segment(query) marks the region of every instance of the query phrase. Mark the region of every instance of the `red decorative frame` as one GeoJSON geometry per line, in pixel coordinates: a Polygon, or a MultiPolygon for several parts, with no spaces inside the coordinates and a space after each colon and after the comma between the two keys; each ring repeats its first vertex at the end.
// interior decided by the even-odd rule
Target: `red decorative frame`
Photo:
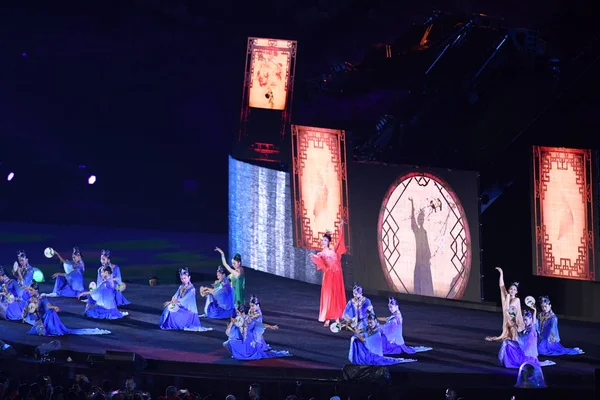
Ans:
{"type": "MultiPolygon", "coordinates": [[[[385,252],[398,252],[395,247],[398,243],[392,241],[393,249],[389,247],[389,235],[393,236],[398,233],[398,226],[391,216],[392,210],[386,208],[390,198],[399,186],[403,185],[402,195],[412,181],[414,179],[419,186],[427,186],[431,181],[438,189],[442,187],[450,197],[452,202],[456,207],[453,211],[457,221],[455,225],[461,227],[457,230],[450,229],[456,233],[452,237],[453,241],[448,247],[453,253],[452,262],[459,275],[464,278],[464,284],[457,288],[458,279],[454,281],[445,297],[451,299],[459,300],[463,297],[469,282],[472,264],[471,234],[467,216],[460,200],[450,185],[443,179],[433,174],[425,172],[410,172],[399,177],[391,184],[382,201],[382,205],[379,215],[377,232],[378,236],[377,241],[382,270],[391,289],[396,292],[411,294],[406,288],[401,279],[394,270],[393,264],[390,272],[387,268],[387,262],[391,262],[385,252]],[[402,290],[397,287],[391,275],[393,271],[401,282],[402,290]],[[466,250],[463,255],[457,252],[463,245],[466,250]]],[[[396,262],[400,260],[402,255],[398,253],[396,262]]],[[[442,196],[444,204],[448,203],[447,199],[442,196]]]]}
{"type": "Polygon", "coordinates": [[[328,161],[337,175],[337,182],[327,186],[328,190],[339,190],[339,206],[335,213],[335,221],[331,221],[332,240],[336,242],[339,235],[345,233],[339,231],[339,223],[344,220],[348,229],[348,234],[345,241],[348,254],[351,254],[351,245],[349,231],[348,187],[347,174],[346,143],[345,131],[292,125],[292,151],[294,211],[295,224],[294,231],[295,247],[317,250],[322,249],[321,241],[322,235],[326,232],[316,231],[311,225],[311,220],[304,198],[304,193],[309,191],[302,187],[302,177],[307,165],[306,163],[310,147],[322,149],[328,147],[331,156],[328,161]]]}
{"type": "Polygon", "coordinates": [[[533,168],[534,188],[533,193],[535,237],[535,273],[540,276],[555,277],[578,280],[595,280],[594,210],[592,157],[591,150],[533,146],[533,168]],[[557,262],[547,228],[548,219],[553,217],[550,213],[551,209],[544,209],[544,200],[551,182],[552,171],[573,169],[575,176],[575,183],[578,187],[578,195],[581,200],[581,206],[584,211],[584,218],[585,226],[581,234],[577,248],[577,259],[561,258],[557,262]]]}
{"type": "Polygon", "coordinates": [[[275,51],[288,53],[288,62],[289,67],[286,72],[285,83],[285,88],[287,97],[284,110],[273,110],[281,113],[281,120],[280,135],[283,140],[287,129],[291,121],[291,114],[293,95],[296,61],[297,41],[276,39],[269,39],[248,37],[244,79],[239,132],[238,137],[238,141],[244,140],[248,134],[247,129],[247,125],[252,109],[249,105],[250,103],[250,90],[252,86],[252,81],[254,69],[253,55],[256,49],[260,49],[268,51],[275,51]],[[268,45],[263,45],[265,41],[268,45]]]}

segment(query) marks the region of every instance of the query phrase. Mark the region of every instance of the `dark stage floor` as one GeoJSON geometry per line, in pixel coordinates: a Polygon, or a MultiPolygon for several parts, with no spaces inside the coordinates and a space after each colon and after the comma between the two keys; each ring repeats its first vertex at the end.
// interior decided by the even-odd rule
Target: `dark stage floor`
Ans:
{"type": "MultiPolygon", "coordinates": [[[[135,352],[147,359],[163,361],[152,364],[158,369],[168,366],[169,372],[190,375],[208,375],[216,373],[242,373],[248,377],[279,376],[292,378],[302,375],[303,379],[341,378],[341,369],[347,362],[350,333],[333,334],[317,321],[320,287],[274,276],[251,270],[247,271],[247,293],[260,295],[266,323],[279,324],[280,331],[268,331],[265,338],[274,349],[289,350],[295,356],[287,358],[242,362],[231,359],[222,345],[226,321],[201,320],[206,327],[213,327],[213,331],[201,333],[161,331],[157,326],[163,302],[171,298],[176,289],[175,271],[189,256],[194,282],[197,286],[211,282],[218,259],[211,253],[215,245],[226,247],[225,237],[215,235],[193,235],[111,230],[104,233],[99,229],[78,233],[74,228],[41,227],[29,226],[29,236],[19,236],[24,243],[17,243],[19,225],[0,225],[2,239],[0,254],[5,265],[11,265],[16,249],[24,248],[28,251],[31,264],[42,268],[47,277],[59,270],[59,263],[49,264],[40,253],[48,244],[60,249],[56,242],[65,243],[65,255],[74,239],[86,251],[107,246],[101,239],[110,237],[113,250],[118,247],[124,279],[134,282],[128,285],[125,295],[133,304],[126,308],[131,315],[119,321],[107,322],[86,319],[83,315],[85,305],[75,299],[55,298],[50,301],[62,309],[60,317],[68,328],[101,328],[111,330],[112,336],[61,336],[62,348],[74,352],[103,354],[107,350],[135,352]],[[158,287],[149,287],[146,278],[162,268],[164,277],[158,287]],[[160,262],[170,253],[176,260],[160,262]],[[52,237],[43,234],[45,230],[54,232],[52,237]]],[[[417,354],[418,362],[395,366],[390,369],[395,378],[413,385],[446,385],[460,379],[464,387],[503,386],[514,385],[516,372],[499,367],[497,359],[499,344],[485,342],[484,336],[499,334],[502,319],[498,313],[408,302],[401,305],[405,321],[405,337],[407,344],[433,347],[433,351],[417,354]]],[[[600,363],[600,325],[561,320],[560,327],[564,345],[584,348],[586,355],[556,358],[557,365],[545,368],[544,372],[549,386],[593,388],[593,371],[600,363]]],[[[27,335],[28,326],[15,322],[0,321],[0,337],[10,343],[36,346],[48,342],[48,338],[27,335]]],[[[87,254],[86,282],[90,281],[96,266],[96,254],[87,254]]],[[[381,317],[387,315],[387,299],[372,298],[376,310],[381,317]]],[[[47,282],[41,286],[44,292],[51,292],[51,285],[47,282]]],[[[199,309],[203,306],[203,299],[199,298],[199,309]]]]}

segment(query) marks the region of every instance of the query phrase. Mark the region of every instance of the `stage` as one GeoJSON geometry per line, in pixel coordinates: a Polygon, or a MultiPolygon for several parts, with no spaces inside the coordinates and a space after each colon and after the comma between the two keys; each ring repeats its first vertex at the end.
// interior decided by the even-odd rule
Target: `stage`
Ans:
{"type": "MultiPolygon", "coordinates": [[[[60,307],[62,321],[69,328],[100,328],[112,331],[110,336],[74,336],[60,337],[62,348],[56,362],[69,356],[76,362],[84,362],[90,354],[103,354],[107,351],[135,352],[148,360],[148,373],[211,377],[218,375],[243,377],[247,379],[294,379],[328,381],[341,381],[343,365],[348,364],[349,332],[334,334],[317,321],[320,287],[247,269],[247,295],[256,294],[261,300],[265,322],[279,325],[280,331],[267,331],[265,339],[275,350],[289,350],[294,357],[242,362],[231,359],[222,344],[226,337],[224,332],[227,321],[202,319],[203,325],[214,330],[200,333],[159,330],[158,325],[163,302],[170,299],[176,290],[176,270],[183,264],[190,264],[193,282],[197,287],[214,281],[214,271],[220,260],[212,252],[216,244],[225,247],[226,238],[220,235],[178,234],[79,228],[79,234],[69,227],[28,226],[40,233],[18,236],[14,231],[21,228],[16,225],[1,225],[3,241],[0,249],[4,265],[11,265],[17,249],[25,249],[28,253],[31,264],[43,270],[47,281],[41,285],[41,291],[46,294],[52,290],[50,276],[60,268],[59,262],[43,261],[42,248],[51,245],[68,256],[69,245],[76,239],[83,252],[87,266],[86,284],[91,281],[97,267],[97,252],[104,247],[111,247],[125,279],[130,282],[124,294],[133,304],[123,308],[131,314],[123,319],[109,322],[86,319],[83,315],[85,304],[75,299],[51,297],[50,302],[60,307]],[[161,270],[159,286],[150,287],[147,280],[161,270]],[[64,234],[53,238],[38,230],[64,234]],[[62,250],[57,244],[67,243],[62,250]],[[18,238],[27,243],[15,243],[18,238]]],[[[433,351],[415,354],[419,362],[390,367],[392,381],[418,387],[510,387],[515,384],[517,372],[499,367],[497,357],[500,344],[486,342],[483,337],[499,334],[502,320],[500,313],[412,302],[400,301],[405,323],[404,336],[408,345],[432,346],[433,351]]],[[[560,320],[560,334],[565,346],[583,348],[587,353],[583,355],[552,358],[557,364],[543,369],[549,387],[592,389],[594,368],[600,364],[600,347],[594,339],[600,337],[600,325],[560,320]]],[[[26,334],[30,326],[17,322],[0,321],[1,339],[11,344],[22,353],[31,353],[31,348],[53,339],[26,334]]],[[[387,316],[387,298],[371,297],[378,316],[387,316]]],[[[203,299],[198,297],[199,309],[203,308],[203,299]]]]}

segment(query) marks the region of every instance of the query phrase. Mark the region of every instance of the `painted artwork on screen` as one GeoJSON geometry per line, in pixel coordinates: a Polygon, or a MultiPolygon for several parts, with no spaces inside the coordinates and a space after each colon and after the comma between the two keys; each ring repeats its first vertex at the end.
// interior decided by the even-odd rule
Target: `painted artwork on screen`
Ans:
{"type": "MultiPolygon", "coordinates": [[[[321,250],[321,237],[328,229],[336,239],[341,232],[336,231],[342,218],[349,226],[347,200],[348,196],[346,167],[345,132],[340,130],[299,126],[292,126],[294,207],[295,213],[295,233],[296,245],[301,248],[321,250]]],[[[349,237],[345,243],[350,249],[349,237]]]]}
{"type": "Polygon", "coordinates": [[[248,44],[251,59],[250,64],[250,73],[249,94],[248,99],[249,103],[249,107],[256,108],[278,110],[285,110],[287,102],[291,61],[296,49],[296,41],[256,38],[250,38],[248,44]]]}
{"type": "Polygon", "coordinates": [[[398,178],[390,187],[383,201],[379,217],[378,232],[378,245],[382,268],[389,284],[394,291],[401,293],[456,299],[462,298],[467,286],[471,272],[472,250],[468,220],[459,199],[450,186],[440,178],[432,174],[419,172],[412,172],[398,178]]]}
{"type": "Polygon", "coordinates": [[[534,190],[535,266],[534,271],[537,275],[582,280],[595,280],[594,214],[594,204],[591,150],[542,147],[533,148],[534,190]]]}

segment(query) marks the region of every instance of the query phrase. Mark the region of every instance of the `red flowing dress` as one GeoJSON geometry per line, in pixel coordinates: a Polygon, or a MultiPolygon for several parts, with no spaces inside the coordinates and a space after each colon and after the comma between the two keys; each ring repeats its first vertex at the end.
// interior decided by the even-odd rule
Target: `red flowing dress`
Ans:
{"type": "Polygon", "coordinates": [[[320,303],[319,321],[323,322],[327,320],[336,320],[342,317],[346,304],[346,296],[341,261],[341,257],[346,251],[343,231],[334,249],[326,249],[316,254],[311,255],[312,260],[316,265],[318,270],[322,270],[323,274],[320,303]]]}

